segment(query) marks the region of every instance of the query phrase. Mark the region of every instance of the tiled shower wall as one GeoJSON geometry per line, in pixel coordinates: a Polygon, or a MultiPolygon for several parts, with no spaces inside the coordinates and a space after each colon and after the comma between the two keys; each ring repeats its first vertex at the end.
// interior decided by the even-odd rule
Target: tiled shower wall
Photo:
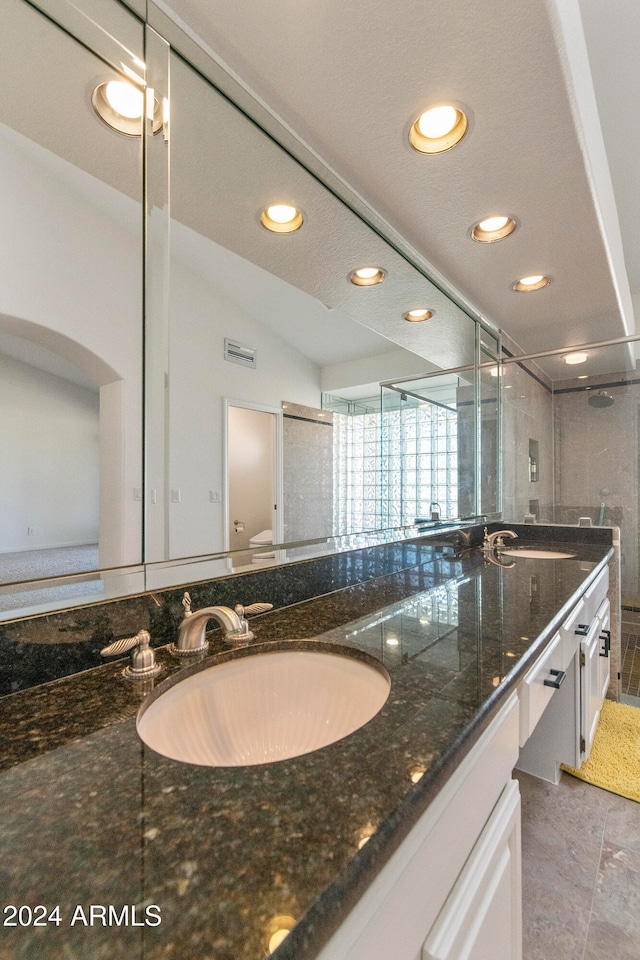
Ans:
{"type": "Polygon", "coordinates": [[[611,373],[581,381],[555,381],[554,388],[555,475],[555,522],[576,524],[579,517],[590,517],[593,524],[621,527],[621,589],[623,606],[640,606],[638,579],[639,466],[640,446],[640,377],[636,371],[622,373],[611,373]],[[587,400],[602,388],[615,400],[607,407],[593,407],[587,400]]]}
{"type": "Polygon", "coordinates": [[[538,519],[561,524],[577,524],[580,517],[589,517],[593,525],[616,526],[621,530],[621,592],[623,606],[640,608],[640,588],[638,583],[640,498],[640,373],[632,371],[554,382],[553,389],[542,371],[530,363],[509,363],[504,368],[502,387],[502,446],[503,518],[520,522],[534,501],[538,503],[538,519]],[[538,481],[531,481],[529,473],[529,440],[538,440],[538,481]],[[606,407],[593,407],[587,398],[603,388],[613,397],[614,403],[606,407]]]}
{"type": "Polygon", "coordinates": [[[287,402],[283,404],[283,486],[285,510],[284,521],[284,541],[288,542],[332,536],[333,532],[333,413],[287,402]]]}
{"type": "Polygon", "coordinates": [[[538,506],[533,510],[538,520],[550,522],[553,518],[554,485],[553,398],[550,382],[535,365],[529,362],[525,365],[511,362],[503,367],[502,388],[502,515],[507,519],[522,522],[532,506],[538,506]],[[538,441],[537,480],[530,480],[529,461],[529,441],[538,441]]]}

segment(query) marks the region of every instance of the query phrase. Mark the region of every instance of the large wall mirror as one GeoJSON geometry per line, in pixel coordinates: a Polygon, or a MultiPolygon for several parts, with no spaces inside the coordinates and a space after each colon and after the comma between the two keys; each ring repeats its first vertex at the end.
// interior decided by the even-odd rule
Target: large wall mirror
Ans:
{"type": "MultiPolygon", "coordinates": [[[[89,18],[70,9],[64,30],[22,0],[5,0],[0,11],[0,31],[2,37],[0,123],[2,217],[0,269],[0,482],[3,495],[0,510],[0,583],[6,584],[141,563],[142,503],[142,278],[143,196],[141,136],[114,135],[92,107],[92,94],[98,84],[126,79],[125,68],[143,55],[143,26],[116,3],[100,32],[89,18]],[[92,53],[87,42],[97,39],[103,55],[92,53]],[[111,39],[110,30],[120,36],[124,48],[111,39]],[[75,26],[79,40],[68,31],[75,26]]],[[[89,599],[105,596],[105,579],[95,576],[78,585],[63,581],[38,587],[34,593],[4,588],[0,598],[2,613],[38,603],[63,606],[79,593],[89,599]]]]}
{"type": "Polygon", "coordinates": [[[227,571],[255,561],[288,560],[285,545],[380,529],[390,517],[372,503],[347,518],[337,501],[353,494],[336,461],[340,417],[358,415],[384,382],[475,362],[477,326],[470,317],[156,34],[118,2],[85,4],[85,13],[65,0],[41,0],[46,16],[25,0],[6,0],[1,9],[3,98],[0,105],[3,211],[0,305],[1,476],[0,619],[148,589],[148,571],[160,566],[163,584],[185,582],[192,574],[184,558],[225,555],[227,571]],[[144,88],[146,59],[147,112],[117,130],[100,114],[109,81],[132,80],[139,95],[144,88]],[[293,233],[265,228],[260,214],[273,203],[298,207],[303,221],[293,233]],[[350,282],[355,269],[376,267],[385,276],[380,284],[350,282]],[[430,310],[431,319],[412,323],[403,317],[414,310],[430,310]]]}
{"type": "MultiPolygon", "coordinates": [[[[380,382],[474,361],[474,322],[435,286],[180,57],[170,53],[170,267],[163,316],[154,317],[157,356],[167,340],[166,371],[154,364],[147,377],[163,377],[153,396],[164,390],[164,408],[155,407],[147,439],[165,443],[161,456],[155,447],[148,481],[149,561],[228,552],[235,570],[255,561],[283,560],[267,548],[361,532],[392,524],[380,496],[380,431],[371,415],[380,410],[380,382]],[[354,478],[344,479],[351,466],[345,419],[358,418],[371,446],[369,479],[356,491],[354,478]],[[265,224],[267,208],[287,204],[300,212],[293,229],[265,224]],[[349,278],[361,267],[381,269],[384,279],[378,284],[356,284],[349,278]],[[426,322],[406,320],[404,315],[423,309],[433,314],[426,322]],[[346,498],[363,502],[362,510],[343,510],[346,498]],[[156,425],[164,420],[167,428],[161,439],[156,425]]],[[[149,273],[159,287],[164,268],[165,252],[160,243],[149,273]]],[[[161,167],[167,160],[152,151],[161,167]]]]}

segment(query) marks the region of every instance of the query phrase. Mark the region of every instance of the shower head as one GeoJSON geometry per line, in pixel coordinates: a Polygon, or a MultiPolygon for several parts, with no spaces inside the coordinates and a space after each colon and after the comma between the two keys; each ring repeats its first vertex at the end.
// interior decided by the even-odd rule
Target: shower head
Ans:
{"type": "Polygon", "coordinates": [[[596,393],[589,395],[588,400],[589,405],[598,408],[604,408],[614,404],[614,398],[604,390],[601,390],[596,393]]]}

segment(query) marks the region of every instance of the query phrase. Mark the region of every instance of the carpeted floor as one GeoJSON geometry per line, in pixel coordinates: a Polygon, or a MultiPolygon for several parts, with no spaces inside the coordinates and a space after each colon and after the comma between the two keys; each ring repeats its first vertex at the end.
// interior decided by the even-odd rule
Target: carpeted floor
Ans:
{"type": "Polygon", "coordinates": [[[24,615],[32,609],[42,605],[64,605],[72,602],[78,597],[85,597],[87,601],[98,599],[104,588],[98,575],[80,582],[53,584],[44,584],[40,587],[23,587],[20,582],[80,573],[89,573],[97,569],[98,559],[98,544],[90,544],[85,546],[26,551],[0,554],[0,584],[6,585],[0,591],[0,612],[13,611],[17,617],[24,610],[24,615]],[[17,584],[14,588],[7,589],[7,584],[17,584]]]}
{"type": "Polygon", "coordinates": [[[573,776],[606,790],[640,803],[640,708],[621,703],[606,700],[603,704],[589,757],[578,770],[564,765],[562,769],[573,776]]]}
{"type": "Polygon", "coordinates": [[[0,553],[0,583],[15,583],[15,582],[89,571],[97,569],[98,561],[98,543],[85,545],[38,550],[31,550],[8,553],[0,553]]]}

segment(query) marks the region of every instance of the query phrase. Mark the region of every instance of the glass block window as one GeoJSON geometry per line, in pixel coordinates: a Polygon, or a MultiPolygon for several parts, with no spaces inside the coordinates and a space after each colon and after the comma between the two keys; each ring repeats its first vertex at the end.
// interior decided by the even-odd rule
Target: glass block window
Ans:
{"type": "Polygon", "coordinates": [[[381,467],[380,444],[380,413],[371,413],[348,415],[334,412],[334,530],[336,535],[381,529],[381,467]]]}
{"type": "Polygon", "coordinates": [[[334,412],[334,528],[336,535],[378,529],[382,527],[413,524],[417,518],[430,519],[432,503],[438,502],[442,519],[459,517],[458,498],[458,415],[455,409],[424,401],[421,405],[404,402],[396,409],[348,415],[334,412]]]}
{"type": "Polygon", "coordinates": [[[458,415],[455,409],[428,402],[410,405],[405,400],[398,409],[382,413],[381,436],[383,478],[383,515],[388,517],[389,524],[412,524],[417,518],[430,519],[432,503],[438,503],[442,519],[459,517],[458,500],[458,415]]]}

